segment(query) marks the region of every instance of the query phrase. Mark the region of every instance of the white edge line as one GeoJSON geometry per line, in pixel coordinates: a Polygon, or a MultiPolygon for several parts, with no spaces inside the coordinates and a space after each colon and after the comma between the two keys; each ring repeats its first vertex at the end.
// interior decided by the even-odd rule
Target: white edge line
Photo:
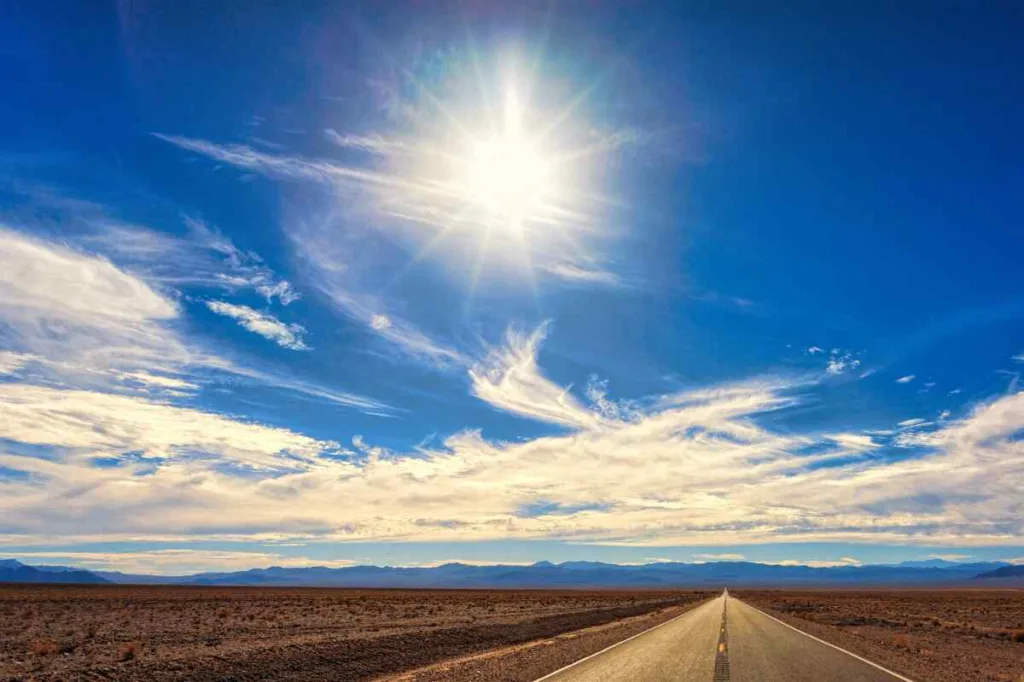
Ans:
{"type": "Polygon", "coordinates": [[[675,621],[694,612],[703,606],[711,603],[720,597],[716,597],[710,600],[692,608],[664,622],[654,626],[620,641],[614,643],[596,652],[562,667],[533,681],[535,682],[541,682],[557,675],[568,669],[572,668],[630,641],[675,621]]]}
{"type": "MultiPolygon", "coordinates": [[[[741,602],[746,606],[779,623],[801,634],[846,654],[886,673],[904,682],[915,682],[915,681],[856,654],[799,629],[745,602],[741,602]]],[[[734,597],[737,601],[741,601],[734,597]]]]}

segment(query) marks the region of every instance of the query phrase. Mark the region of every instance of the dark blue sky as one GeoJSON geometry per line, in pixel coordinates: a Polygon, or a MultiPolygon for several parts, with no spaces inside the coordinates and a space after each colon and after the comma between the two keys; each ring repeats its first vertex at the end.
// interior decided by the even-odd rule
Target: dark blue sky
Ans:
{"type": "Polygon", "coordinates": [[[448,559],[527,561],[545,558],[690,559],[724,553],[776,561],[878,561],[935,554],[1013,558],[1021,555],[1024,304],[1021,219],[1024,15],[1009,3],[828,7],[808,2],[770,10],[760,3],[621,4],[377,3],[211,3],[161,2],[34,2],[5,9],[0,28],[0,240],[0,409],[10,415],[0,435],[1,539],[15,552],[164,570],[307,560],[419,562],[448,559]],[[92,481],[84,499],[73,482],[92,481]]]}

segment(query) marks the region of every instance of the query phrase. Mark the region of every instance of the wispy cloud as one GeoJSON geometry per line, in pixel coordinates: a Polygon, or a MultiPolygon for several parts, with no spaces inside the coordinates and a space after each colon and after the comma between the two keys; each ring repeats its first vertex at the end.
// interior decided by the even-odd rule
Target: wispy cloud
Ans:
{"type": "Polygon", "coordinates": [[[568,390],[557,385],[542,375],[537,364],[539,347],[547,332],[548,326],[543,324],[530,334],[508,330],[503,345],[490,351],[485,359],[470,370],[473,394],[482,400],[504,411],[558,424],[581,428],[597,426],[601,421],[597,414],[585,408],[568,390]]]}
{"type": "Polygon", "coordinates": [[[916,375],[907,375],[898,378],[895,381],[900,384],[907,384],[913,381],[916,377],[916,375]]]}
{"type": "Polygon", "coordinates": [[[176,377],[150,373],[150,372],[140,370],[132,372],[124,372],[119,374],[119,378],[124,381],[137,383],[148,388],[167,389],[178,391],[191,391],[196,390],[200,387],[195,383],[176,377]]]}
{"type": "Polygon", "coordinates": [[[0,375],[9,375],[14,374],[19,370],[29,364],[39,359],[37,356],[27,353],[19,353],[8,351],[0,351],[0,375]]]}
{"type": "MultiPolygon", "coordinates": [[[[23,380],[96,390],[127,392],[160,388],[168,395],[176,391],[193,391],[211,376],[232,375],[377,414],[390,408],[375,400],[270,371],[253,369],[186,340],[180,324],[181,309],[174,291],[116,266],[104,256],[0,228],[0,317],[3,321],[3,372],[18,374],[23,380]]],[[[277,337],[278,342],[304,344],[298,329],[251,317],[250,324],[277,337]]],[[[154,246],[148,235],[142,243],[154,246]]]]}
{"type": "Polygon", "coordinates": [[[15,231],[0,228],[0,313],[5,323],[10,351],[55,362],[99,366],[115,363],[129,366],[141,363],[164,364],[184,360],[189,353],[166,328],[180,313],[176,302],[141,279],[116,267],[107,259],[37,239],[15,231]]]}
{"type": "Polygon", "coordinates": [[[83,246],[101,251],[121,265],[144,274],[147,280],[177,287],[186,286],[219,289],[233,292],[249,289],[259,293],[269,304],[275,300],[286,306],[301,297],[290,282],[278,276],[257,253],[243,250],[214,228],[195,218],[184,216],[183,221],[187,229],[187,236],[177,236],[135,225],[129,225],[101,217],[90,221],[92,231],[78,240],[83,246]]]}
{"type": "Polygon", "coordinates": [[[320,284],[320,289],[337,308],[342,313],[364,324],[381,338],[398,348],[408,357],[425,361],[436,366],[465,366],[468,362],[467,357],[458,350],[433,339],[413,324],[391,313],[383,312],[384,305],[371,296],[355,293],[341,283],[339,279],[328,276],[320,284]]]}
{"type": "Polygon", "coordinates": [[[268,314],[243,305],[232,304],[227,302],[210,300],[206,302],[207,307],[215,313],[234,319],[239,325],[252,332],[277,343],[281,347],[293,350],[310,350],[303,337],[307,331],[299,324],[287,324],[268,314]]]}
{"type": "Polygon", "coordinates": [[[595,265],[582,264],[569,261],[561,261],[548,264],[543,267],[547,272],[566,281],[589,284],[595,284],[613,287],[622,285],[623,281],[620,276],[610,271],[600,268],[595,265]]]}
{"type": "Polygon", "coordinates": [[[337,146],[348,149],[353,149],[383,156],[409,153],[416,145],[410,141],[391,139],[378,135],[367,135],[341,134],[333,129],[327,128],[324,132],[327,138],[337,146]]]}

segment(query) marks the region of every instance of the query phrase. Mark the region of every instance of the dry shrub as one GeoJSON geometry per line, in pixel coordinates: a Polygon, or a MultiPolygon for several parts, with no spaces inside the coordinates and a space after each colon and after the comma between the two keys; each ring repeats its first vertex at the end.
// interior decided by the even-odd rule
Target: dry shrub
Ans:
{"type": "Polygon", "coordinates": [[[59,650],[58,646],[53,640],[37,639],[32,642],[30,649],[32,653],[38,656],[51,656],[57,654],[59,650]]]}
{"type": "Polygon", "coordinates": [[[905,634],[900,633],[893,638],[892,642],[895,646],[906,649],[910,649],[910,642],[909,637],[905,634]]]}
{"type": "Polygon", "coordinates": [[[130,661],[135,659],[141,651],[141,645],[136,642],[129,642],[122,646],[120,652],[119,657],[121,661],[130,661]]]}

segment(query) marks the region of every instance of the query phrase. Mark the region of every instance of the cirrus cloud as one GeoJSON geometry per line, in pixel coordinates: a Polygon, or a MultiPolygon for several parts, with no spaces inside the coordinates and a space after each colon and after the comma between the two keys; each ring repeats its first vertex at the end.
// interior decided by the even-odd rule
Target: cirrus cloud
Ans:
{"type": "Polygon", "coordinates": [[[303,337],[307,331],[300,325],[284,323],[271,315],[256,310],[247,306],[212,300],[206,302],[207,308],[216,313],[234,319],[240,326],[273,342],[284,348],[295,350],[310,350],[303,337]]]}

